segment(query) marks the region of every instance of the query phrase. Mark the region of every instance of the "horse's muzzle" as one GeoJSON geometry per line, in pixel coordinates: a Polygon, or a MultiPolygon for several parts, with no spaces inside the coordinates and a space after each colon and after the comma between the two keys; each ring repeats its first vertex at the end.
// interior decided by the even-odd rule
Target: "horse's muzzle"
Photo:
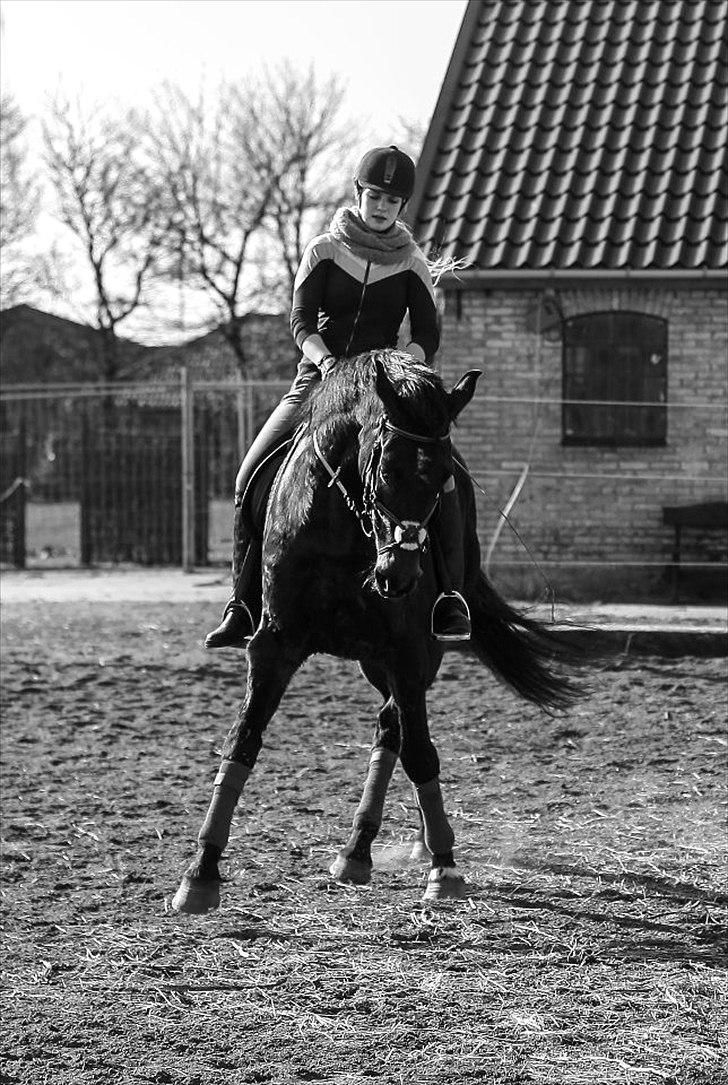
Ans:
{"type": "Polygon", "coordinates": [[[409,571],[398,570],[391,566],[383,569],[377,568],[374,574],[374,581],[377,592],[385,599],[405,598],[415,590],[422,574],[419,568],[409,571]]]}

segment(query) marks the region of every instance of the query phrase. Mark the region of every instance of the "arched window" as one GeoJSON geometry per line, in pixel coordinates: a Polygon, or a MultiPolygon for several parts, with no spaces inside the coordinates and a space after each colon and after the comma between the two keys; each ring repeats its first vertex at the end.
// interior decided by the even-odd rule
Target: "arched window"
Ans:
{"type": "Polygon", "coordinates": [[[563,384],[563,443],[571,445],[628,446],[665,444],[667,429],[667,321],[655,317],[631,312],[590,313],[564,321],[563,384]]]}

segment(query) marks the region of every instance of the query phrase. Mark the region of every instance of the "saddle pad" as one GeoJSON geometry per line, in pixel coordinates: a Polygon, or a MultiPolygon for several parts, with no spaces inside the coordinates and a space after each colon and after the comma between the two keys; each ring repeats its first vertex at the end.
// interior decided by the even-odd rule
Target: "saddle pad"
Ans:
{"type": "Polygon", "coordinates": [[[293,436],[287,438],[267,455],[256,468],[244,493],[242,504],[242,515],[247,530],[257,538],[262,538],[269,495],[276,476],[293,443],[293,436]]]}

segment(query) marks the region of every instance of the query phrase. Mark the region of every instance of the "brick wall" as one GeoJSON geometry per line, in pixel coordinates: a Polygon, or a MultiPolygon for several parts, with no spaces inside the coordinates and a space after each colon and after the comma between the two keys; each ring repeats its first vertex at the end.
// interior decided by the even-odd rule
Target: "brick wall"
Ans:
{"type": "MultiPolygon", "coordinates": [[[[703,289],[646,289],[619,287],[612,289],[561,289],[557,296],[565,317],[606,310],[630,310],[668,319],[668,434],[665,448],[610,448],[562,446],[561,405],[497,401],[502,398],[559,400],[562,393],[562,344],[538,335],[535,329],[540,290],[449,290],[445,296],[439,364],[448,383],[470,367],[485,370],[474,400],[461,419],[455,441],[489,496],[478,495],[479,531],[484,553],[498,521],[498,510],[507,500],[526,461],[531,471],[511,519],[539,562],[660,562],[660,566],[637,569],[544,565],[544,571],[562,595],[618,597],[635,590],[659,592],[672,544],[672,531],[662,525],[662,507],[725,498],[726,422],[727,293],[703,289]],[[580,476],[681,476],[677,478],[597,478],[580,476]],[[723,405],[721,409],[703,407],[705,403],[723,405]]],[[[493,557],[492,578],[503,587],[532,594],[544,583],[532,567],[509,564],[530,559],[509,528],[504,525],[493,557]]],[[[694,560],[725,560],[725,539],[719,535],[685,542],[694,560]]]]}

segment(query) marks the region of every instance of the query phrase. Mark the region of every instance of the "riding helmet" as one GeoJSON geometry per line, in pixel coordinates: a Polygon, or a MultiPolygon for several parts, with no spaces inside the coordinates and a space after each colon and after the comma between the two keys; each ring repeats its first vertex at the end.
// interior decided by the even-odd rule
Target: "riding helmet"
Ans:
{"type": "Polygon", "coordinates": [[[374,148],[366,153],[361,160],[354,175],[354,180],[357,186],[364,186],[377,189],[407,201],[412,196],[415,180],[415,163],[407,154],[392,144],[391,146],[374,148]]]}

